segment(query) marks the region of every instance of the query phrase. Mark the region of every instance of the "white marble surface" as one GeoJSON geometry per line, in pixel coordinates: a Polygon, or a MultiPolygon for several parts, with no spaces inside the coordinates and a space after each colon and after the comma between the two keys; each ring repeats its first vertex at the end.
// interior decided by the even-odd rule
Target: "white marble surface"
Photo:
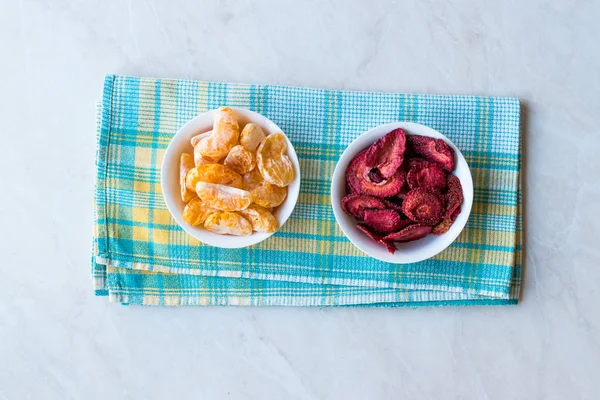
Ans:
{"type": "Polygon", "coordinates": [[[600,203],[600,6],[599,1],[431,1],[134,1],[0,1],[0,121],[0,255],[0,399],[118,399],[122,398],[289,399],[600,399],[600,255],[598,219],[600,203]],[[295,85],[364,90],[518,96],[525,106],[526,268],[521,305],[509,308],[371,309],[208,308],[163,309],[119,306],[92,295],[89,272],[94,145],[94,102],[99,98],[104,73],[295,85]]]}

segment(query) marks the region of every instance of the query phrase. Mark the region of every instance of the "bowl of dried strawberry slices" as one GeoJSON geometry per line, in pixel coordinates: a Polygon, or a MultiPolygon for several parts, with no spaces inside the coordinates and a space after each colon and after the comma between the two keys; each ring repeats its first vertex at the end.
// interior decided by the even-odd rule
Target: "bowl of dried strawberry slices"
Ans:
{"type": "Polygon", "coordinates": [[[464,157],[458,148],[443,134],[427,126],[408,122],[397,122],[376,127],[359,136],[343,153],[337,164],[332,178],[331,199],[336,220],[341,229],[351,242],[362,251],[375,258],[389,263],[414,263],[433,257],[448,247],[458,236],[466,224],[471,211],[473,199],[473,183],[471,173],[464,157]]]}

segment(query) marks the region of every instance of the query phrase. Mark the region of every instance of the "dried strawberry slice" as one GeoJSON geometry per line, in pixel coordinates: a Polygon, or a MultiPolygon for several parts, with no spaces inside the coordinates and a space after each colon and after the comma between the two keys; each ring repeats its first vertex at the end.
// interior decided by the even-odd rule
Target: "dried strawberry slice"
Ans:
{"type": "Polygon", "coordinates": [[[400,204],[403,202],[406,197],[406,196],[411,189],[407,186],[404,186],[394,197],[398,198],[400,200],[400,204]]]}
{"type": "Polygon", "coordinates": [[[366,155],[366,150],[357,155],[349,164],[346,171],[346,177],[347,183],[353,193],[375,196],[383,198],[392,196],[399,192],[403,186],[405,181],[403,172],[399,170],[388,179],[385,179],[380,182],[375,182],[371,179],[370,174],[372,169],[367,167],[365,159],[366,155]]]}
{"type": "Polygon", "coordinates": [[[427,167],[427,166],[431,165],[431,163],[423,158],[419,157],[415,158],[412,158],[408,160],[408,166],[409,170],[416,167],[421,168],[427,167]]]}
{"type": "Polygon", "coordinates": [[[394,210],[400,213],[402,213],[402,200],[397,197],[393,196],[394,197],[389,197],[385,199],[384,200],[388,209],[394,210]]]}
{"type": "MultiPolygon", "coordinates": [[[[405,161],[404,163],[406,163],[406,160],[409,159],[418,157],[419,156],[415,153],[413,151],[409,146],[407,146],[404,153],[404,157],[405,161]]],[[[407,136],[408,138],[408,135],[407,136]]]]}
{"type": "Polygon", "coordinates": [[[386,209],[387,205],[385,201],[381,199],[371,196],[362,195],[354,194],[349,194],[342,199],[341,205],[343,210],[348,214],[359,220],[363,220],[365,210],[370,209],[386,209]]]}
{"type": "Polygon", "coordinates": [[[448,190],[445,196],[447,201],[445,215],[444,213],[444,218],[449,218],[457,208],[459,208],[463,201],[463,192],[461,183],[458,177],[454,175],[450,174],[447,177],[447,184],[448,190]]]}
{"type": "Polygon", "coordinates": [[[377,169],[373,169],[369,172],[369,176],[368,174],[370,180],[375,183],[380,183],[385,180],[385,179],[377,169]]]}
{"type": "Polygon", "coordinates": [[[414,189],[420,187],[426,188],[436,192],[442,192],[446,187],[446,174],[442,168],[437,164],[425,162],[428,164],[422,163],[416,163],[409,171],[406,178],[409,188],[414,189]]]}
{"type": "Polygon", "coordinates": [[[356,224],[356,227],[366,234],[368,237],[377,242],[378,242],[383,239],[383,236],[376,233],[370,230],[366,225],[362,224],[356,224]]]}
{"type": "Polygon", "coordinates": [[[382,239],[380,243],[384,244],[389,252],[392,254],[394,254],[397,249],[393,242],[392,242],[388,240],[382,239]]]}
{"type": "Polygon", "coordinates": [[[366,164],[371,168],[377,168],[382,177],[387,179],[394,175],[403,162],[406,145],[406,133],[400,128],[390,132],[375,142],[367,149],[366,158],[366,164]]]}
{"type": "Polygon", "coordinates": [[[422,238],[428,235],[432,230],[432,226],[426,226],[418,224],[414,224],[408,226],[397,232],[392,233],[384,237],[383,239],[398,242],[405,242],[417,240],[422,238]]]}
{"type": "Polygon", "coordinates": [[[451,171],[454,169],[455,165],[454,153],[451,147],[443,140],[424,136],[415,135],[411,135],[406,139],[414,152],[420,155],[429,161],[440,164],[439,165],[447,171],[451,171]]]}
{"type": "Polygon", "coordinates": [[[387,240],[384,240],[383,236],[377,234],[371,231],[369,228],[362,224],[357,224],[356,227],[366,234],[366,235],[374,241],[382,244],[385,245],[387,249],[390,253],[394,254],[396,250],[396,248],[392,242],[387,240]]]}
{"type": "Polygon", "coordinates": [[[446,233],[450,228],[462,210],[459,206],[452,214],[449,218],[445,218],[437,225],[433,228],[431,233],[435,235],[440,235],[446,233]]]}
{"type": "Polygon", "coordinates": [[[382,233],[388,233],[399,230],[403,226],[405,225],[403,221],[399,213],[390,209],[384,210],[364,210],[364,223],[375,231],[382,233]]]}
{"type": "Polygon", "coordinates": [[[410,219],[420,224],[425,225],[433,226],[439,223],[444,213],[444,206],[442,200],[434,193],[424,188],[418,188],[410,191],[403,202],[403,213],[410,219]]]}

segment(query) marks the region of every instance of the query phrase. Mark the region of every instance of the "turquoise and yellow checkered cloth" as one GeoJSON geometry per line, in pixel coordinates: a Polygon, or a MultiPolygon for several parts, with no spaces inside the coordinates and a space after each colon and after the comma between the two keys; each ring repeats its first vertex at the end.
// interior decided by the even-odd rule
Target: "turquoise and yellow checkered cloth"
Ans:
{"type": "Polygon", "coordinates": [[[109,296],[110,300],[127,304],[164,305],[404,306],[517,304],[520,286],[522,244],[521,221],[519,102],[515,98],[417,95],[326,90],[264,85],[230,84],[184,80],[154,79],[111,75],[106,77],[102,102],[99,107],[94,248],[92,260],[93,277],[96,294],[109,296]],[[432,259],[409,265],[388,264],[366,256],[349,242],[336,224],[330,203],[330,179],[338,158],[352,140],[372,127],[396,121],[411,121],[430,126],[448,136],[462,151],[471,167],[475,189],[472,213],[464,231],[450,247],[432,259]],[[277,233],[262,243],[243,249],[222,249],[203,245],[185,233],[172,219],[163,201],[160,184],[160,165],[167,145],[178,128],[196,115],[223,105],[247,108],[265,115],[279,125],[292,141],[300,159],[302,178],[299,200],[291,218],[277,233]]]}

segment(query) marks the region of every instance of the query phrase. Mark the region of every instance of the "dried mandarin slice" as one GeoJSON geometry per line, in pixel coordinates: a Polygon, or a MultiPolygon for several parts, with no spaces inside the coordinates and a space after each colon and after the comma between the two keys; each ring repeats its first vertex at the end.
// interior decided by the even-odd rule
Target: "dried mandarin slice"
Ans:
{"type": "Polygon", "coordinates": [[[201,139],[197,145],[201,154],[208,157],[215,158],[221,158],[227,155],[231,148],[238,144],[239,136],[239,126],[236,118],[232,110],[226,107],[221,107],[215,112],[213,129],[212,134],[208,137],[201,139]]]}
{"type": "Polygon", "coordinates": [[[243,181],[242,176],[227,166],[219,164],[211,164],[198,167],[200,175],[200,180],[206,182],[220,184],[236,188],[241,189],[243,185],[243,181]]]}
{"type": "Polygon", "coordinates": [[[198,134],[194,136],[190,139],[190,144],[191,142],[192,147],[194,147],[198,144],[200,140],[206,137],[208,137],[212,134],[212,130],[210,131],[198,134]]]}
{"type": "Polygon", "coordinates": [[[236,211],[245,209],[251,204],[251,197],[250,192],[227,186],[199,181],[196,185],[196,191],[199,197],[203,200],[206,205],[221,211],[236,211]]]}
{"type": "Polygon", "coordinates": [[[186,183],[186,177],[190,170],[194,169],[194,162],[192,156],[186,153],[182,153],[180,159],[180,186],[181,198],[183,202],[187,203],[196,196],[195,190],[187,188],[186,183]]]}
{"type": "Polygon", "coordinates": [[[241,189],[243,184],[242,177],[237,173],[226,166],[219,164],[205,164],[196,167],[188,176],[186,186],[195,188],[198,181],[229,186],[241,189]]]}
{"type": "Polygon", "coordinates": [[[264,183],[264,179],[258,170],[256,168],[251,171],[243,175],[243,190],[251,191],[257,187],[264,183]]]}
{"type": "Polygon", "coordinates": [[[208,216],[217,211],[217,210],[207,206],[199,197],[195,197],[186,205],[183,211],[183,217],[184,221],[193,226],[196,226],[201,224],[206,220],[208,216]]]}
{"type": "Polygon", "coordinates": [[[255,165],[255,159],[253,153],[247,150],[241,145],[237,145],[232,148],[225,159],[224,164],[228,167],[240,174],[244,174],[254,169],[255,165]]]}
{"type": "Polygon", "coordinates": [[[285,154],[287,150],[287,144],[285,136],[281,133],[274,133],[265,138],[258,148],[256,157],[259,170],[265,180],[280,187],[284,187],[290,184],[293,180],[295,175],[294,171],[294,167],[289,157],[285,154]]]}
{"type": "Polygon", "coordinates": [[[257,124],[251,123],[247,123],[244,127],[240,135],[240,143],[247,151],[254,152],[265,138],[265,135],[262,129],[257,124]]]}
{"type": "Polygon", "coordinates": [[[194,147],[194,162],[196,166],[207,164],[215,164],[219,162],[220,158],[215,158],[204,156],[199,150],[199,146],[195,146],[197,147],[194,147]]]}
{"type": "Polygon", "coordinates": [[[287,188],[277,186],[272,184],[268,182],[263,183],[265,184],[260,185],[251,191],[251,196],[252,202],[266,208],[277,207],[285,201],[287,194],[287,188]]]}
{"type": "Polygon", "coordinates": [[[242,236],[249,236],[252,232],[252,226],[250,222],[240,215],[234,212],[216,212],[209,216],[204,223],[204,227],[208,230],[214,233],[242,236]]]}
{"type": "Polygon", "coordinates": [[[244,210],[240,210],[239,213],[248,220],[252,225],[253,231],[269,233],[275,232],[279,228],[279,224],[277,220],[270,211],[260,206],[252,203],[249,207],[244,210]]]}

